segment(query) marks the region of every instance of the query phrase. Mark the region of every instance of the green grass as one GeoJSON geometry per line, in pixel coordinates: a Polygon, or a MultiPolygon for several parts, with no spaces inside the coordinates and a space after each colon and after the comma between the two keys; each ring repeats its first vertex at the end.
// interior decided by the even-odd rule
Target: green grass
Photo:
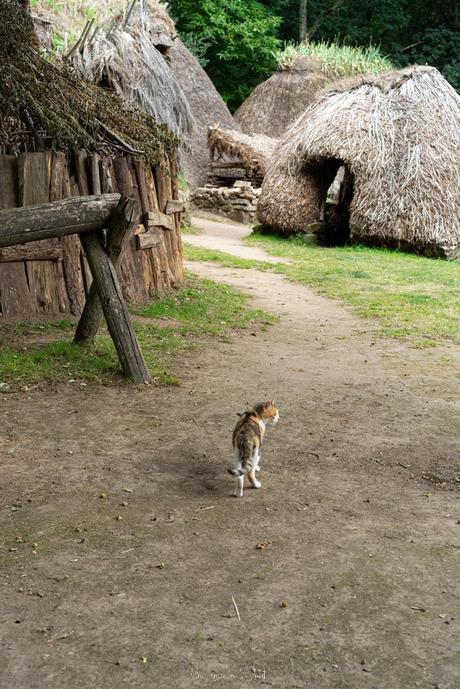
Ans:
{"type": "Polygon", "coordinates": [[[285,275],[289,279],[311,287],[324,296],[339,300],[352,307],[358,317],[378,319],[382,335],[409,340],[412,346],[432,346],[444,341],[460,343],[460,301],[459,296],[460,264],[439,259],[431,259],[397,251],[361,247],[323,248],[305,243],[301,237],[283,239],[254,233],[247,241],[260,246],[269,254],[289,259],[290,263],[276,265],[236,258],[220,252],[186,247],[186,257],[192,260],[205,260],[217,262],[227,267],[248,268],[253,267],[285,275]]]}
{"type": "Polygon", "coordinates": [[[188,223],[184,223],[181,228],[181,233],[184,234],[188,234],[195,235],[200,234],[200,229],[194,225],[188,223]]]}
{"type": "Polygon", "coordinates": [[[304,55],[319,60],[323,67],[324,71],[334,77],[342,77],[368,73],[379,74],[393,69],[393,65],[387,57],[383,56],[377,47],[371,45],[367,47],[350,46],[327,42],[305,42],[298,44],[288,43],[281,52],[276,55],[278,63],[281,67],[287,67],[299,56],[304,55]]]}
{"type": "Polygon", "coordinates": [[[242,258],[217,250],[212,250],[193,246],[188,244],[184,244],[184,257],[189,260],[194,261],[216,262],[224,267],[243,268],[247,269],[250,268],[269,269],[273,268],[273,264],[269,262],[251,260],[242,258]]]}
{"type": "MultiPolygon", "coordinates": [[[[192,347],[203,337],[227,337],[231,331],[249,327],[264,327],[277,319],[262,311],[248,308],[248,297],[225,285],[220,285],[208,280],[201,280],[190,274],[187,278],[185,287],[172,296],[154,301],[144,308],[132,309],[134,325],[145,359],[155,381],[160,384],[175,384],[179,382],[174,370],[173,355],[192,347]]],[[[25,386],[33,386],[44,381],[57,382],[113,381],[119,374],[119,364],[113,344],[108,334],[98,335],[94,348],[89,350],[76,346],[72,342],[75,326],[71,321],[60,321],[56,323],[37,324],[25,323],[2,327],[0,334],[0,392],[7,392],[25,386]]]]}

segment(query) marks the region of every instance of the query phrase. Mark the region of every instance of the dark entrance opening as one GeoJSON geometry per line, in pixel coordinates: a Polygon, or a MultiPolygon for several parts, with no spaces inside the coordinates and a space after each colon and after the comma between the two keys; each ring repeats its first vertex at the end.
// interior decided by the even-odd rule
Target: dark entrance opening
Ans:
{"type": "Polygon", "coordinates": [[[354,188],[354,176],[344,161],[340,159],[332,158],[320,160],[314,167],[314,173],[318,180],[322,195],[320,216],[318,228],[315,232],[318,243],[324,246],[344,246],[350,241],[350,206],[353,198],[354,188]]]}

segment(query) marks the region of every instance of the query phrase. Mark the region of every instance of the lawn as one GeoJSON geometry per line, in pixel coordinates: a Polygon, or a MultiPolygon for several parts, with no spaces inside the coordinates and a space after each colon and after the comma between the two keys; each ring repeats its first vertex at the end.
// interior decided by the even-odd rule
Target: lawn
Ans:
{"type": "Polygon", "coordinates": [[[323,248],[305,242],[301,236],[285,239],[253,233],[246,241],[259,246],[271,255],[287,258],[289,263],[275,265],[235,258],[223,253],[186,246],[186,257],[192,260],[206,260],[218,262],[223,265],[244,268],[254,267],[283,274],[289,279],[311,287],[324,296],[339,300],[352,307],[355,314],[362,318],[378,319],[381,334],[392,337],[408,339],[413,346],[433,346],[441,342],[460,342],[460,301],[459,296],[460,264],[439,259],[431,259],[397,251],[360,247],[323,248]]]}
{"type": "MultiPolygon", "coordinates": [[[[172,355],[193,346],[204,337],[228,337],[231,331],[249,327],[264,327],[276,319],[262,311],[247,307],[248,297],[227,286],[217,284],[209,280],[202,280],[191,274],[187,274],[186,283],[183,289],[163,299],[154,300],[147,307],[131,309],[135,329],[145,358],[155,382],[159,384],[179,384],[172,355]]],[[[3,325],[0,331],[0,392],[6,392],[38,384],[43,381],[84,383],[88,381],[109,382],[120,376],[119,364],[113,344],[105,329],[101,330],[94,347],[89,351],[72,343],[75,326],[69,319],[54,323],[38,324],[27,323],[3,325]]]]}

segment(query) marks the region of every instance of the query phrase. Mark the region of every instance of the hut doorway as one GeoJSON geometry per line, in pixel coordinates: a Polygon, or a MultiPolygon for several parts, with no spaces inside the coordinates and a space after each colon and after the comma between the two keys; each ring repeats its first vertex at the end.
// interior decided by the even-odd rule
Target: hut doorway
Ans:
{"type": "Polygon", "coordinates": [[[350,206],[353,198],[354,188],[354,176],[345,162],[337,158],[324,159],[314,167],[314,173],[318,181],[318,186],[321,191],[320,228],[316,231],[318,243],[325,246],[344,246],[350,241],[350,206]]]}

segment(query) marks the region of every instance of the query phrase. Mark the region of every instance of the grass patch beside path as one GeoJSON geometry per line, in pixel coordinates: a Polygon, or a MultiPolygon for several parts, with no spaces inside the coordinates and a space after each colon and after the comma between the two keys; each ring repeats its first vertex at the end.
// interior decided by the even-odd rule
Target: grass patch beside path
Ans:
{"type": "Polygon", "coordinates": [[[190,251],[191,247],[186,247],[186,255],[188,259],[215,261],[227,267],[254,268],[273,271],[314,289],[326,297],[337,299],[353,307],[353,312],[361,318],[378,318],[384,335],[396,338],[409,339],[413,346],[432,346],[444,341],[460,343],[460,301],[459,297],[460,263],[422,257],[412,254],[383,249],[362,247],[324,248],[305,243],[302,238],[283,239],[254,233],[245,241],[260,246],[271,255],[290,259],[290,264],[272,264],[236,258],[216,251],[196,250],[190,251]]]}
{"type": "MultiPolygon", "coordinates": [[[[275,321],[274,317],[260,310],[250,309],[247,304],[249,297],[229,287],[188,274],[184,288],[171,296],[154,301],[142,308],[131,309],[134,325],[145,359],[155,381],[160,384],[175,384],[179,382],[173,370],[171,356],[193,346],[200,337],[227,337],[232,330],[256,326],[263,327],[275,321]]],[[[86,350],[73,344],[75,324],[70,321],[62,321],[54,323],[39,324],[25,323],[0,326],[0,393],[35,385],[44,381],[84,383],[88,381],[110,382],[119,377],[119,363],[110,336],[102,329],[93,349],[86,350]]]]}
{"type": "Polygon", "coordinates": [[[248,268],[271,269],[275,264],[268,261],[260,261],[238,257],[218,250],[203,248],[184,243],[184,258],[191,261],[215,262],[224,267],[250,269],[248,268]]]}

